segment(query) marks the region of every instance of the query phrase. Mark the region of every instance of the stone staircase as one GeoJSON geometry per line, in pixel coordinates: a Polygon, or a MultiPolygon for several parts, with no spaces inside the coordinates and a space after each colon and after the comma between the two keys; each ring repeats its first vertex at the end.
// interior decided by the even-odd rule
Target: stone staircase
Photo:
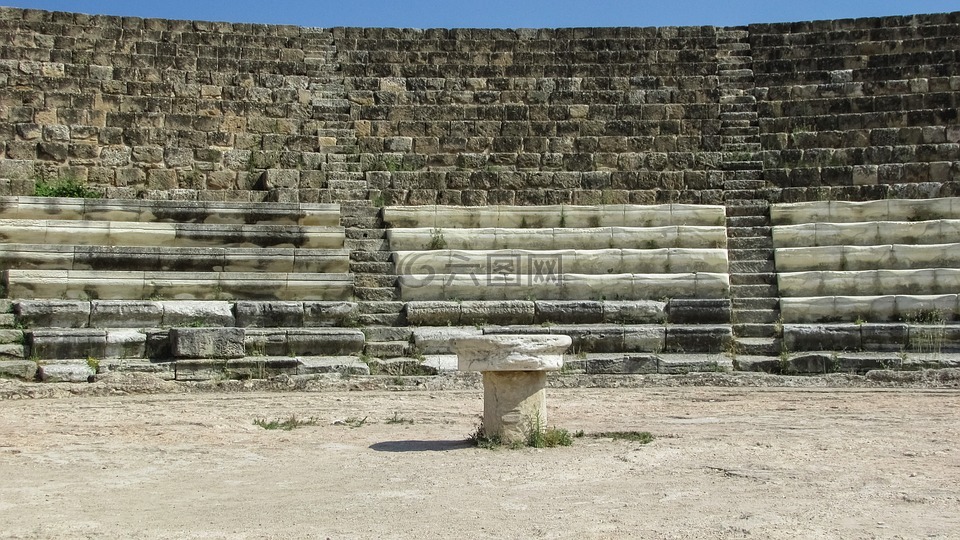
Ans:
{"type": "Polygon", "coordinates": [[[734,338],[734,354],[750,356],[778,354],[780,349],[776,323],[779,318],[778,291],[775,277],[769,215],[769,195],[764,176],[749,36],[747,28],[726,28],[718,31],[718,54],[720,85],[720,103],[722,166],[725,172],[724,193],[726,209],[734,338]]]}

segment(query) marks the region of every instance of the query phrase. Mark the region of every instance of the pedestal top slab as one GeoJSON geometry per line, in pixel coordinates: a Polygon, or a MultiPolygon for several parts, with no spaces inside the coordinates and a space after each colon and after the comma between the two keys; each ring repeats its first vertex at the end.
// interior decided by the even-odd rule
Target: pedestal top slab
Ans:
{"type": "Polygon", "coordinates": [[[572,343],[571,337],[564,335],[520,335],[499,334],[460,338],[453,341],[452,348],[458,355],[458,368],[462,371],[552,371],[561,369],[563,362],[563,353],[572,343]]]}

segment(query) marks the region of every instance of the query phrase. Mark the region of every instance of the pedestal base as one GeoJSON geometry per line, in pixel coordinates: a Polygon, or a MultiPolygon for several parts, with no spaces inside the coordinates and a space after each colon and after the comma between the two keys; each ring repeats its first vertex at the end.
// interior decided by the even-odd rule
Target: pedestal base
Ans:
{"type": "Polygon", "coordinates": [[[546,424],[546,408],[545,399],[546,371],[484,371],[483,375],[484,393],[484,417],[483,422],[485,434],[489,437],[499,436],[502,442],[508,444],[525,441],[530,431],[538,426],[542,429],[546,424]]]}

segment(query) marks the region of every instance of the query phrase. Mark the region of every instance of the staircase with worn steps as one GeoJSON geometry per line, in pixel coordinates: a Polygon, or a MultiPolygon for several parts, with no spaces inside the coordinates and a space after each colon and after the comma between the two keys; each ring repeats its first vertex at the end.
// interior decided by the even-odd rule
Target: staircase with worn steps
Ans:
{"type": "Polygon", "coordinates": [[[729,256],[735,354],[746,355],[776,355],[780,349],[778,331],[779,307],[769,213],[769,203],[764,176],[754,83],[749,32],[744,28],[727,28],[718,31],[718,53],[720,88],[721,147],[723,154],[722,166],[725,172],[724,192],[729,256]]]}

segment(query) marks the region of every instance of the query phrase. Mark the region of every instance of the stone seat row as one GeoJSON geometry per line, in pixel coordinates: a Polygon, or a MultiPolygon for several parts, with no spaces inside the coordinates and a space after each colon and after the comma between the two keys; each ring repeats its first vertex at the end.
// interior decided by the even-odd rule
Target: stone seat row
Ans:
{"type": "MultiPolygon", "coordinates": [[[[784,342],[808,348],[817,333],[802,323],[831,322],[889,323],[934,319],[946,324],[960,316],[960,197],[911,200],[881,200],[862,202],[829,201],[776,205],[771,207],[772,236],[784,327],[784,342]]],[[[906,343],[899,335],[886,336],[904,347],[906,343]]]]}
{"type": "Polygon", "coordinates": [[[700,205],[616,205],[591,207],[558,205],[554,206],[447,207],[431,206],[384,208],[384,220],[402,301],[451,300],[514,300],[524,298],[543,300],[653,300],[665,298],[725,299],[729,283],[723,207],[700,205]]]}

